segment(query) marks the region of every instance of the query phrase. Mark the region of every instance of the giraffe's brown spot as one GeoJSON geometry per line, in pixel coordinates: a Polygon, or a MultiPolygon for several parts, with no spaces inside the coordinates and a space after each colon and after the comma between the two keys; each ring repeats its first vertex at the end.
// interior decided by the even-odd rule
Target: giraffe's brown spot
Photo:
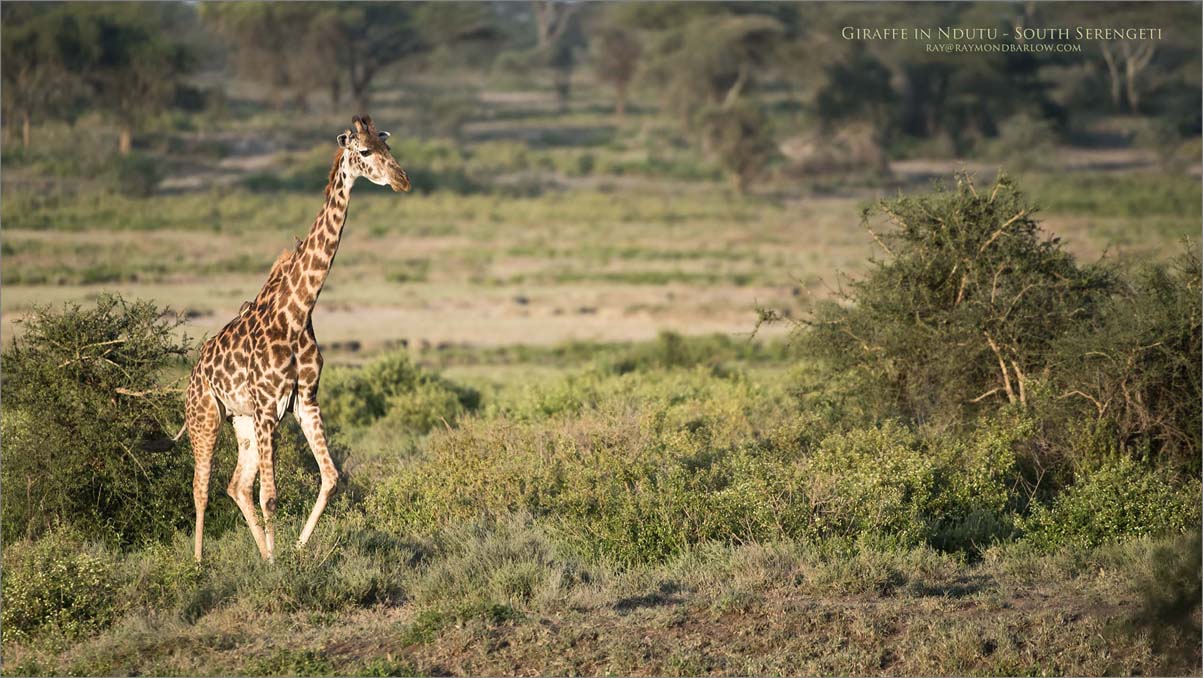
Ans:
{"type": "Polygon", "coordinates": [[[276,344],[271,347],[271,358],[274,363],[278,364],[286,361],[290,361],[292,354],[291,348],[284,344],[276,344]]]}

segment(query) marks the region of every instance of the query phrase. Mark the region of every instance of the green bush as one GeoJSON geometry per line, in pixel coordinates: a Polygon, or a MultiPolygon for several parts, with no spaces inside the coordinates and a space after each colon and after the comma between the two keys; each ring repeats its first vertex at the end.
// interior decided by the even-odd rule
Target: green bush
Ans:
{"type": "Polygon", "coordinates": [[[792,539],[909,546],[922,544],[971,553],[1009,535],[1016,502],[1011,492],[1017,478],[1014,445],[1031,430],[1026,423],[1003,419],[969,436],[925,441],[898,424],[829,434],[817,419],[781,409],[782,393],[736,376],[723,378],[697,368],[612,375],[589,371],[532,387],[479,419],[466,420],[457,430],[435,431],[424,443],[424,455],[403,473],[379,483],[368,498],[365,509],[388,530],[401,534],[430,534],[462,521],[526,511],[553,528],[553,534],[585,556],[624,565],[664,561],[699,544],[792,539]]]}
{"type": "Polygon", "coordinates": [[[1054,124],[1051,120],[1025,112],[1021,112],[1006,119],[1000,124],[998,137],[989,144],[987,150],[989,156],[1005,162],[1016,170],[1026,170],[1037,169],[1050,164],[1052,150],[1056,145],[1058,139],[1054,124]]]}
{"type": "Polygon", "coordinates": [[[59,633],[68,638],[77,637],[108,626],[119,616],[119,605],[116,567],[112,557],[102,549],[85,543],[74,533],[68,530],[58,530],[35,542],[6,543],[3,554],[2,609],[0,614],[6,639],[24,640],[32,635],[46,632],[59,633]]]}
{"type": "Polygon", "coordinates": [[[718,160],[729,174],[741,194],[745,193],[756,178],[760,176],[778,153],[771,131],[769,119],[762,107],[746,101],[742,101],[733,105],[713,106],[704,109],[697,118],[706,146],[716,154],[718,160]]]}
{"type": "Polygon", "coordinates": [[[808,499],[815,507],[814,519],[816,536],[886,546],[912,547],[926,544],[946,550],[973,552],[1010,535],[1014,501],[1010,491],[1017,476],[1013,447],[1026,431],[1021,422],[1000,421],[965,439],[921,442],[913,433],[894,423],[832,435],[822,441],[807,466],[808,499]]]}
{"type": "Polygon", "coordinates": [[[798,336],[806,353],[824,360],[836,372],[850,375],[851,398],[863,404],[871,418],[892,416],[962,425],[977,412],[996,411],[1001,403],[1025,404],[1039,374],[1050,367],[1050,345],[1068,330],[1095,317],[1115,286],[1114,274],[1096,266],[1079,266],[1056,238],[1045,238],[1033,216],[1035,209],[1005,176],[991,189],[978,191],[967,177],[960,177],[955,188],[919,198],[904,197],[879,203],[876,211],[897,224],[897,229],[879,236],[888,259],[876,263],[863,279],[852,281],[840,299],[821,302],[798,336]]]}
{"type": "Polygon", "coordinates": [[[24,331],[3,354],[3,409],[0,420],[4,442],[0,477],[6,490],[3,505],[3,537],[6,541],[36,536],[55,524],[71,525],[99,540],[123,544],[161,539],[191,522],[191,455],[170,439],[181,419],[180,396],[162,388],[159,379],[162,369],[179,363],[187,348],[174,334],[181,320],[146,302],[129,302],[104,294],[90,309],[68,304],[60,313],[46,308],[35,309],[25,322],[24,331]]]}
{"type": "Polygon", "coordinates": [[[404,350],[385,355],[359,368],[336,368],[325,371],[321,386],[321,400],[324,416],[334,424],[350,427],[363,427],[387,417],[395,423],[411,428],[415,433],[425,433],[437,425],[450,425],[463,415],[479,407],[479,392],[453,384],[414,366],[404,350]]]}
{"type": "Polygon", "coordinates": [[[693,542],[772,533],[787,505],[772,482],[765,482],[756,450],[737,450],[738,442],[751,436],[753,418],[773,401],[745,379],[718,380],[696,370],[610,376],[589,372],[525,391],[517,402],[490,413],[492,420],[467,419],[457,430],[435,431],[425,444],[425,454],[411,470],[380,483],[368,500],[367,511],[389,529],[401,533],[432,534],[448,523],[521,511],[550,520],[560,535],[589,554],[624,563],[663,560],[693,542]]]}
{"type": "Polygon", "coordinates": [[[1055,498],[1051,505],[1037,505],[1020,524],[1026,541],[1046,551],[1064,547],[1087,549],[1137,535],[1156,535],[1168,532],[1198,531],[1200,523],[1200,483],[1198,479],[1180,480],[1164,467],[1152,467],[1121,456],[1103,462],[1096,467],[1084,469],[1075,482],[1055,498]]]}
{"type": "Polygon", "coordinates": [[[159,163],[154,157],[132,151],[129,155],[121,156],[117,159],[114,171],[115,188],[119,194],[131,197],[144,198],[153,195],[159,183],[163,177],[163,173],[159,163]]]}
{"type": "MultiPolygon", "coordinates": [[[[1142,456],[1154,456],[1187,472],[1199,475],[1203,427],[1199,403],[1203,395],[1203,305],[1199,304],[1203,283],[1197,243],[1186,243],[1180,256],[1168,264],[1144,265],[1105,306],[1096,319],[1078,324],[1053,344],[1055,366],[1053,394],[1042,405],[1052,423],[1052,438],[1065,431],[1062,421],[1090,421],[1096,435],[1111,441],[1109,445],[1142,456]]],[[[1067,448],[1073,441],[1060,441],[1067,448]]]]}

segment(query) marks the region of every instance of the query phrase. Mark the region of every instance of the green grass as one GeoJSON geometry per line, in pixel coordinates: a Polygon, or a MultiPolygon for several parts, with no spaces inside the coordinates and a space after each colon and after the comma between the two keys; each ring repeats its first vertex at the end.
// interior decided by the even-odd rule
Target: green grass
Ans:
{"type": "MultiPolygon", "coordinates": [[[[665,335],[654,342],[431,352],[480,388],[480,408],[399,446],[376,422],[345,427],[338,436],[359,436],[344,467],[357,491],[339,495],[304,552],[292,548],[305,506],[281,513],[276,564],[259,563],[246,530],[237,525],[207,534],[204,564],[191,565],[191,535],[182,531],[166,544],[117,551],[64,531],[40,542],[12,542],[4,547],[5,673],[281,674],[610,673],[1109,674],[1190,672],[1199,651],[1188,643],[1190,622],[1153,621],[1154,637],[1141,624],[1168,609],[1146,584],[1191,548],[1179,537],[1128,525],[1096,547],[1048,548],[993,524],[948,521],[954,515],[1009,515],[1024,508],[1007,498],[1020,489],[1007,474],[1013,425],[1002,425],[959,443],[891,426],[840,432],[822,414],[797,409],[816,395],[796,392],[801,376],[787,345],[665,335]],[[486,389],[479,369],[514,369],[486,389]],[[94,573],[42,581],[39,572],[94,573]],[[525,372],[540,365],[553,367],[532,378],[525,372]],[[7,615],[23,615],[18,635],[7,615]]],[[[327,385],[337,391],[361,374],[381,382],[383,366],[345,369],[327,385]]],[[[295,467],[283,492],[311,494],[317,475],[295,467]]],[[[229,510],[230,499],[215,492],[214,509],[229,510]]],[[[403,405],[385,397],[386,411],[403,405]]]]}
{"type": "Polygon", "coordinates": [[[1039,175],[1039,180],[1027,180],[1021,184],[1028,187],[1034,202],[1049,212],[1074,214],[1081,216],[1124,217],[1144,220],[1151,217],[1199,217],[1203,193],[1197,178],[1185,174],[1175,175],[1152,173],[1111,174],[1090,173],[1050,173],[1039,175]]]}
{"type": "MultiPolygon", "coordinates": [[[[122,618],[104,630],[71,641],[51,635],[25,645],[5,637],[6,675],[103,673],[275,675],[408,675],[504,673],[798,674],[1087,674],[1091,675],[1186,674],[1198,668],[1188,640],[1159,633],[1175,652],[1166,652],[1128,619],[1142,600],[1138,583],[1153,575],[1162,547],[1180,555],[1190,545],[1145,539],[1106,549],[1035,556],[1016,549],[994,549],[981,563],[968,565],[929,550],[861,551],[851,558],[828,556],[800,544],[770,543],[700,549],[657,566],[621,571],[582,564],[550,542],[538,526],[516,517],[452,530],[420,558],[372,558],[414,596],[399,606],[357,601],[325,611],[290,609],[273,601],[297,589],[342,590],[365,569],[370,545],[347,537],[363,527],[339,518],[322,526],[311,564],[337,543],[339,550],[317,576],[283,584],[268,568],[239,560],[253,549],[242,533],[213,540],[220,558],[201,567],[197,591],[223,585],[229,593],[209,600],[202,615],[190,617],[179,605],[135,594],[122,618]]],[[[108,556],[129,586],[146,580],[128,579],[150,555],[108,556]]],[[[188,545],[182,540],[161,557],[188,562],[188,545]]],[[[289,560],[277,566],[294,576],[298,572],[289,560]]]]}

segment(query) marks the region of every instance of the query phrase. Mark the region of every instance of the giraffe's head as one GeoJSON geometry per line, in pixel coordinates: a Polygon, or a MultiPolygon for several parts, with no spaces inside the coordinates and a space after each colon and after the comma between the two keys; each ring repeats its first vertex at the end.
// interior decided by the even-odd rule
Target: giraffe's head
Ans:
{"type": "Polygon", "coordinates": [[[409,191],[410,182],[404,170],[393,157],[386,141],[390,133],[377,130],[369,115],[353,116],[352,126],[337,137],[343,156],[343,163],[352,178],[364,177],[378,185],[388,185],[395,191],[409,191]]]}

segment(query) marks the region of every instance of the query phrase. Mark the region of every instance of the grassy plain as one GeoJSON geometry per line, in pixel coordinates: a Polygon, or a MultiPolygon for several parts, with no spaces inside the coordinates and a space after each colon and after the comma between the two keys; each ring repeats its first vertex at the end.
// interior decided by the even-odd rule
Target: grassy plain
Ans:
{"type": "MultiPolygon", "coordinates": [[[[383,95],[374,116],[396,133],[395,154],[415,178],[416,193],[401,196],[362,182],[356,189],[340,256],[313,319],[320,338],[334,346],[358,346],[366,352],[397,345],[552,343],[568,340],[641,340],[665,329],[690,333],[747,333],[759,304],[795,311],[840,283],[837,272],[862,272],[874,246],[859,222],[860,208],[900,190],[924,190],[966,166],[988,184],[999,165],[955,160],[900,161],[894,176],[791,177],[784,169],[767,176],[748,196],[737,195],[718,170],[650,109],[616,119],[598,93],[582,88],[568,113],[556,113],[553,96],[537,91],[508,97],[481,92],[477,109],[452,140],[427,137],[423,110],[383,95]]],[[[64,173],[55,154],[73,146],[71,129],[49,125],[35,151],[6,147],[1,244],[4,261],[1,335],[10,340],[15,322],[31,305],[89,298],[107,289],[186,311],[193,337],[216,331],[259,286],[275,254],[302,237],[319,209],[335,133],[347,123],[343,115],[322,112],[296,118],[256,112],[217,124],[167,120],[142,144],[164,164],[161,194],[146,198],[116,196],[97,180],[64,173]]],[[[1163,256],[1177,239],[1197,232],[1200,186],[1191,172],[1166,174],[1140,149],[1050,151],[1065,162],[1016,177],[1041,207],[1045,229],[1062,236],[1079,256],[1163,256]]]]}
{"type": "MultiPolygon", "coordinates": [[[[220,493],[233,460],[218,461],[205,563],[192,566],[190,533],[167,543],[118,551],[69,532],[4,546],[6,576],[35,583],[21,610],[36,609],[38,591],[73,592],[73,582],[92,576],[89,601],[62,605],[68,616],[4,638],[4,674],[317,675],[563,674],[567,675],[834,674],[1199,675],[1199,646],[1147,618],[1153,580],[1192,546],[1180,536],[1149,535],[1045,552],[1020,537],[938,551],[928,543],[937,529],[915,496],[930,490],[932,505],[973,499],[956,460],[998,441],[950,441],[881,425],[866,435],[899,455],[898,476],[847,479],[832,470],[862,442],[830,421],[822,379],[773,326],[751,339],[759,305],[799,318],[814,300],[868,269],[877,247],[860,222],[860,210],[878,197],[923,190],[966,163],[953,159],[910,159],[896,164],[894,177],[795,177],[781,168],[743,197],[650,109],[613,117],[599,94],[582,87],[568,113],[557,113],[551,92],[479,92],[479,105],[452,140],[427,138],[431,122],[415,103],[425,90],[382,96],[373,117],[393,132],[397,156],[415,178],[415,193],[400,195],[357,185],[340,255],[313,318],[330,364],[322,397],[360,372],[350,366],[405,352],[431,378],[410,392],[382,394],[390,413],[351,425],[356,401],[327,398],[348,482],[305,552],[290,547],[318,478],[313,468],[281,473],[282,545],[276,566],[259,564],[231,501],[220,493]],[[898,515],[874,513],[860,492],[894,499],[898,515]]],[[[67,129],[46,129],[45,143],[30,156],[5,147],[0,335],[10,343],[28,309],[116,291],[184,311],[193,338],[214,332],[256,291],[276,253],[302,235],[317,211],[334,137],[350,114],[339,111],[299,116],[254,111],[217,124],[169,120],[140,144],[169,168],[157,196],[122,198],[92,179],[56,169],[52,155],[71,141],[67,129]]],[[[1057,152],[1055,164],[1016,177],[1041,208],[1042,225],[1082,258],[1165,259],[1199,229],[1201,196],[1197,166],[1166,172],[1136,148],[1057,152]]],[[[1022,526],[1025,503],[996,510],[1022,526]]],[[[986,186],[996,167],[970,163],[986,186]]],[[[1175,498],[1197,494],[1197,483],[1175,486],[1175,498]]]]}

